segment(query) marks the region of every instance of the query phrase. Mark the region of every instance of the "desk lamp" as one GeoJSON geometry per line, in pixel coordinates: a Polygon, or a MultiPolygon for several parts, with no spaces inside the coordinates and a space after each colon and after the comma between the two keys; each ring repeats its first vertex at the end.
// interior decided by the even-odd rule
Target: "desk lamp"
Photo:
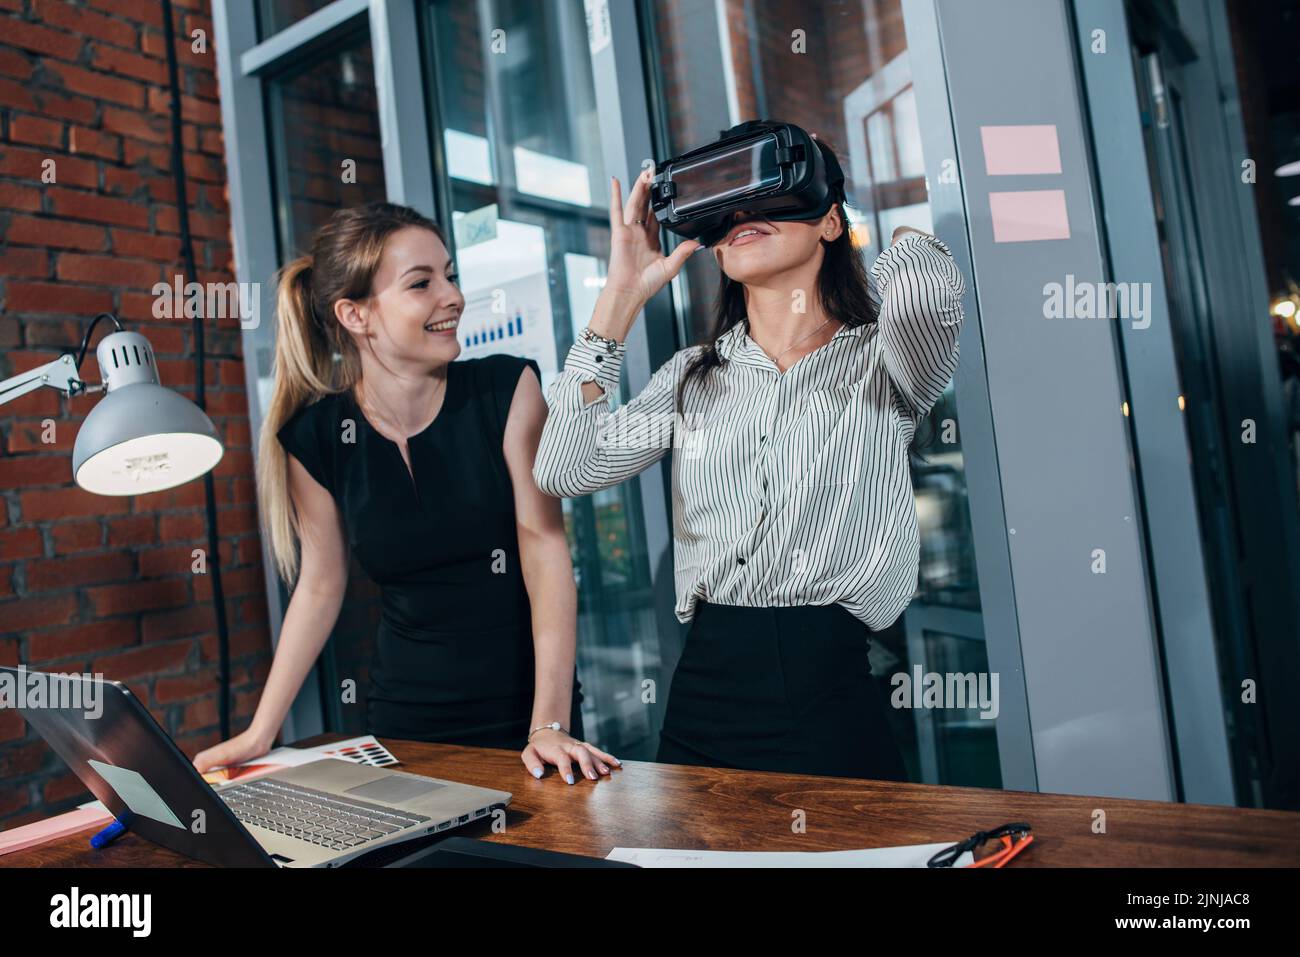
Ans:
{"type": "Polygon", "coordinates": [[[93,493],[114,496],[142,494],[172,488],[205,474],[219,463],[224,450],[211,419],[191,401],[160,384],[152,347],[142,334],[125,331],[114,315],[104,312],[93,319],[76,357],[69,352],[43,365],[0,382],[0,405],[43,386],[50,386],[70,396],[96,392],[107,393],[84,420],[74,443],[72,468],[75,484],[93,493]],[[95,351],[101,374],[101,384],[87,384],[78,377],[94,326],[103,318],[111,319],[117,330],[102,338],[95,351]]]}

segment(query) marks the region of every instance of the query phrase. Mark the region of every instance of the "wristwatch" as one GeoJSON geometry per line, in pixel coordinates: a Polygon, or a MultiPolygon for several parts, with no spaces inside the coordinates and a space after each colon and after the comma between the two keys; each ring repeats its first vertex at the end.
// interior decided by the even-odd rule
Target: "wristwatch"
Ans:
{"type": "Polygon", "coordinates": [[[603,348],[605,352],[611,354],[615,353],[620,345],[619,341],[602,336],[596,333],[588,326],[583,329],[580,334],[580,339],[599,348],[603,348]]]}
{"type": "Polygon", "coordinates": [[[567,735],[569,732],[557,721],[539,726],[533,729],[529,734],[527,740],[530,741],[532,736],[539,731],[548,729],[551,730],[562,731],[567,735]]]}

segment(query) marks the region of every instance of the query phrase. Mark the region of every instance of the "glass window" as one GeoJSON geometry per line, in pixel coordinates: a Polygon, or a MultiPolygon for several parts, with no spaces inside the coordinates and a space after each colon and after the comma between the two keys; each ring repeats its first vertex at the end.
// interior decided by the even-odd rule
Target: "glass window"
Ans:
{"type": "MultiPolygon", "coordinates": [[[[386,198],[370,37],[364,32],[325,55],[314,57],[302,68],[274,76],[265,85],[275,191],[277,237],[281,264],[305,252],[315,230],[338,208],[386,198]]],[[[356,702],[341,703],[337,689],[323,695],[329,729],[364,734],[369,667],[379,620],[379,589],[352,558],[348,588],[333,635],[319,661],[322,688],[339,689],[341,680],[356,680],[356,702]]]]}
{"type": "MultiPolygon", "coordinates": [[[[795,5],[777,0],[717,0],[718,12],[696,0],[650,0],[664,132],[664,159],[715,139],[720,129],[749,118],[779,119],[804,126],[835,149],[844,169],[853,240],[869,264],[889,243],[894,229],[903,224],[933,233],[918,118],[900,0],[829,0],[813,5],[795,5]]],[[[900,621],[879,635],[871,656],[876,675],[954,670],[988,672],[979,614],[980,605],[958,418],[951,386],[934,408],[920,437],[934,437],[913,461],[913,479],[921,538],[919,589],[900,621]],[[937,615],[944,628],[930,627],[937,615]]],[[[997,786],[1000,781],[994,720],[947,715],[934,724],[920,710],[899,709],[891,715],[914,781],[997,786]]],[[[718,282],[717,266],[708,257],[690,257],[684,272],[684,326],[688,342],[705,341],[713,324],[712,305],[718,282]]]]}
{"type": "Polygon", "coordinates": [[[376,91],[369,35],[363,32],[351,42],[327,55],[312,59],[305,68],[273,77],[266,85],[268,120],[273,154],[278,237],[282,262],[305,250],[314,232],[336,209],[385,198],[381,137],[378,123],[376,91]]]}
{"type": "MultiPolygon", "coordinates": [[[[462,320],[462,358],[505,352],[538,360],[544,387],[550,385],[578,331],[586,325],[603,282],[609,249],[607,187],[582,0],[490,0],[478,4],[437,0],[428,5],[429,47],[433,54],[431,102],[436,105],[446,181],[459,270],[467,304],[462,320]]],[[[638,483],[629,482],[597,494],[563,502],[579,593],[578,668],[584,692],[584,721],[589,739],[625,757],[652,757],[655,744],[649,709],[641,702],[641,680],[658,668],[659,648],[638,483]]]]}
{"type": "Polygon", "coordinates": [[[257,12],[259,38],[264,40],[294,24],[309,15],[328,6],[333,0],[258,0],[257,12]]]}

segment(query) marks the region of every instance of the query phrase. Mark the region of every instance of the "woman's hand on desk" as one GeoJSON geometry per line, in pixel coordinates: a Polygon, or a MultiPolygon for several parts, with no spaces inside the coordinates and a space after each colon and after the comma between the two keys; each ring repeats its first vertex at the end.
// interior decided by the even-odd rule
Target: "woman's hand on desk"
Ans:
{"type": "Polygon", "coordinates": [[[194,767],[201,773],[216,767],[235,766],[262,756],[269,751],[272,741],[266,741],[260,735],[248,730],[226,741],[200,752],[193,760],[194,767]]]}
{"type": "Polygon", "coordinates": [[[577,761],[586,777],[595,781],[600,775],[611,774],[610,765],[621,766],[619,760],[584,741],[578,741],[563,731],[547,729],[537,732],[521,754],[521,760],[534,776],[540,778],[547,764],[554,765],[562,777],[571,785],[575,780],[572,770],[572,762],[577,761]]]}

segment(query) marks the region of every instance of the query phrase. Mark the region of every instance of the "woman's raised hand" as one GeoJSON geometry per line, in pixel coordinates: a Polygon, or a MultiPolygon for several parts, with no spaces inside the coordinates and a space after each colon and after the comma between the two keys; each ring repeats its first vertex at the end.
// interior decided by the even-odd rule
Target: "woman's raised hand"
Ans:
{"type": "Polygon", "coordinates": [[[664,256],[660,245],[658,224],[650,208],[650,187],[653,171],[646,168],[637,179],[625,204],[622,199],[620,184],[616,177],[611,178],[610,216],[611,252],[604,293],[640,308],[678,274],[687,258],[703,245],[694,240],[683,241],[670,255],[664,256]]]}

